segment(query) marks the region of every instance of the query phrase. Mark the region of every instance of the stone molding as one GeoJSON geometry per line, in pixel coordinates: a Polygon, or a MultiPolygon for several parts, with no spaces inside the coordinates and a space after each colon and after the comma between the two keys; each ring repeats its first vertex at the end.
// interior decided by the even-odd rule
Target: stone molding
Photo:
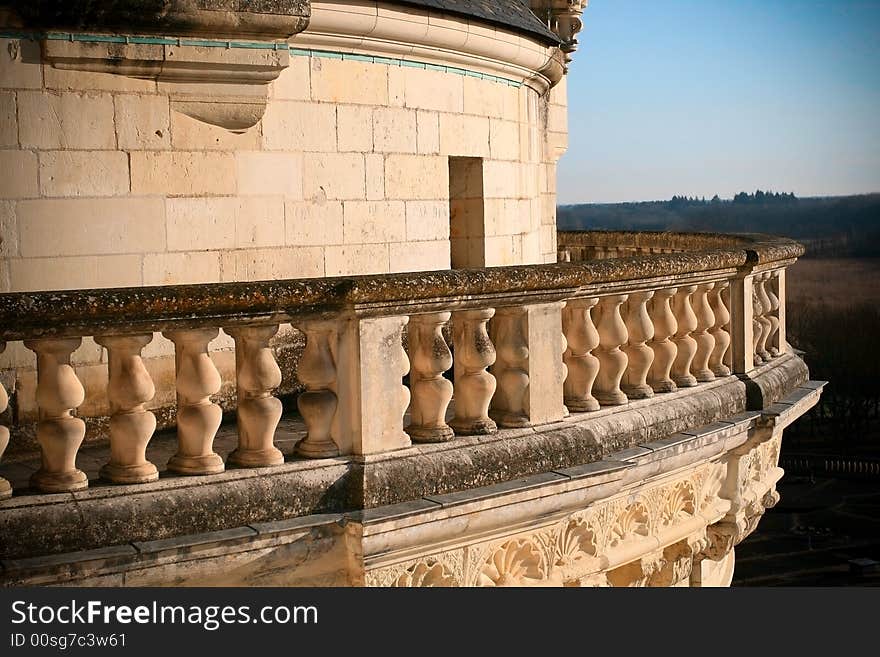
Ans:
{"type": "Polygon", "coordinates": [[[440,67],[460,67],[521,82],[542,94],[559,81],[564,73],[564,58],[559,48],[549,47],[530,37],[483,22],[463,19],[413,7],[393,7],[381,2],[363,2],[355,5],[341,0],[326,0],[322,2],[313,2],[309,27],[291,39],[291,44],[295,47],[407,59],[440,67]]]}

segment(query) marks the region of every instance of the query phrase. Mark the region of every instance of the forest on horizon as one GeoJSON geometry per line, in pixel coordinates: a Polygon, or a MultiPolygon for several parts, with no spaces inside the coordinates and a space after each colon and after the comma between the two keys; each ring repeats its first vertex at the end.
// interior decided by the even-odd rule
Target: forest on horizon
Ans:
{"type": "Polygon", "coordinates": [[[880,257],[880,193],[850,196],[797,198],[792,194],[759,191],[752,193],[741,192],[730,200],[723,200],[716,196],[711,199],[674,196],[671,200],[623,203],[560,205],[557,210],[557,225],[559,230],[661,230],[715,232],[759,232],[795,238],[806,244],[808,256],[861,257],[880,257]]]}

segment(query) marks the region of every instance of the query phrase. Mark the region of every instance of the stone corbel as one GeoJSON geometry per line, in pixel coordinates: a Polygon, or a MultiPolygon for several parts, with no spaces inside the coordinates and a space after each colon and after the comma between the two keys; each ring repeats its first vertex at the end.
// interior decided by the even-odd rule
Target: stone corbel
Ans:
{"type": "Polygon", "coordinates": [[[533,12],[547,23],[548,27],[562,40],[561,50],[565,53],[565,61],[570,62],[572,58],[571,54],[577,50],[578,44],[576,36],[581,30],[583,26],[581,17],[588,4],[588,0],[530,0],[530,6],[533,12]]]}
{"type": "Polygon", "coordinates": [[[101,4],[79,0],[63,2],[38,1],[16,8],[21,27],[52,32],[63,30],[76,31],[66,40],[59,39],[57,33],[41,41],[42,62],[59,69],[105,73],[158,81],[160,93],[168,94],[172,109],[202,121],[237,133],[257,124],[265,110],[268,86],[289,64],[288,38],[306,28],[310,13],[309,0],[110,0],[101,4]]]}

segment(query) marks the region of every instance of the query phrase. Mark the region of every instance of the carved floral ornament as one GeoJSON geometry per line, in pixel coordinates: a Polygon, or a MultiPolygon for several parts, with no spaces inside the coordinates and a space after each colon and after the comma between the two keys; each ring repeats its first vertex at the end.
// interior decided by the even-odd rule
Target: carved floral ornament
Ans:
{"type": "Polygon", "coordinates": [[[754,530],[764,512],[778,501],[774,477],[779,450],[778,438],[754,443],[748,452],[731,460],[705,463],[684,476],[660,483],[632,494],[611,498],[566,516],[550,526],[380,568],[365,573],[367,586],[671,586],[689,582],[694,565],[705,559],[723,561],[733,548],[754,530]],[[716,510],[728,477],[736,477],[734,495],[749,500],[738,511],[719,516],[716,510]],[[616,565],[622,555],[657,538],[680,536],[661,549],[651,548],[635,560],[616,565]],[[739,474],[730,468],[740,459],[739,474]]]}

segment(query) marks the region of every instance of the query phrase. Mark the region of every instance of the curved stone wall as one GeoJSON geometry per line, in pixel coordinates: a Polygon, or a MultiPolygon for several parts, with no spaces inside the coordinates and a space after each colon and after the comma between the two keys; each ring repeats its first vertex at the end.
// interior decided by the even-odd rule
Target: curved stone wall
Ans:
{"type": "MultiPolygon", "coordinates": [[[[454,240],[478,236],[485,266],[555,262],[555,163],[565,148],[565,86],[561,74],[558,52],[543,38],[431,9],[370,2],[313,2],[309,29],[281,42],[281,51],[250,48],[259,42],[207,42],[115,35],[113,40],[80,31],[32,41],[24,25],[0,26],[0,99],[0,234],[0,292],[162,285],[449,269],[454,240]],[[482,171],[482,221],[467,234],[450,234],[450,158],[475,158],[482,171]]],[[[15,343],[0,356],[18,422],[33,419],[34,355],[15,343]]],[[[88,388],[102,389],[107,377],[101,349],[88,339],[73,357],[88,388]]],[[[172,345],[157,334],[149,353],[159,383],[173,377],[172,345]]],[[[233,378],[232,340],[223,334],[210,347],[217,353],[227,395],[233,378]]],[[[157,409],[174,404],[172,386],[159,384],[157,409]]],[[[297,336],[284,329],[277,340],[282,349],[297,342],[297,336]]],[[[84,416],[104,416],[106,408],[81,408],[84,416]]]]}

